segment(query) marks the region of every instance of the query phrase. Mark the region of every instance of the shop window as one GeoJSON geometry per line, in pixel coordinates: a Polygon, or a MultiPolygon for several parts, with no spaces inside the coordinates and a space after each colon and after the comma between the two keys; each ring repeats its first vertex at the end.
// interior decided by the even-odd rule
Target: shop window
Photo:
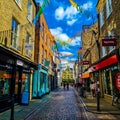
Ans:
{"type": "Polygon", "coordinates": [[[18,49],[19,41],[19,23],[14,19],[12,19],[12,39],[11,44],[13,48],[18,49]]]}
{"type": "Polygon", "coordinates": [[[113,95],[113,90],[115,87],[115,77],[118,70],[119,69],[115,66],[113,67],[111,67],[105,70],[104,71],[103,75],[104,73],[104,93],[109,95],[113,95]]]}
{"type": "Polygon", "coordinates": [[[0,97],[7,95],[9,95],[10,91],[10,85],[11,77],[11,73],[7,71],[1,70],[0,71],[0,97]]]}
{"type": "Polygon", "coordinates": [[[30,82],[29,74],[27,73],[23,73],[22,76],[22,92],[29,92],[29,80],[30,82]]]}

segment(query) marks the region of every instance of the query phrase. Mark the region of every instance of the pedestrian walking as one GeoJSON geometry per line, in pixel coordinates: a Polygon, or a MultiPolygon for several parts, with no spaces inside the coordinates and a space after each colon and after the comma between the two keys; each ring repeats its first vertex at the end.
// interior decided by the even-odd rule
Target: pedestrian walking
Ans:
{"type": "Polygon", "coordinates": [[[69,90],[69,83],[67,81],[67,90],[69,90]]]}
{"type": "Polygon", "coordinates": [[[93,99],[95,96],[95,85],[93,81],[92,81],[90,85],[90,89],[92,97],[93,99]]]}
{"type": "Polygon", "coordinates": [[[65,90],[66,85],[65,81],[63,84],[64,90],[65,90]]]}

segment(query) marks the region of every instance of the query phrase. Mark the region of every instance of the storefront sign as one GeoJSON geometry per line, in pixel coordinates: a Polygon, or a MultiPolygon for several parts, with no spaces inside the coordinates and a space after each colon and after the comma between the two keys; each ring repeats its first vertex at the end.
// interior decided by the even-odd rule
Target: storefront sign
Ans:
{"type": "Polygon", "coordinates": [[[114,38],[105,38],[107,39],[102,39],[102,46],[116,46],[117,44],[116,39],[114,38]]]}
{"type": "Polygon", "coordinates": [[[88,65],[89,63],[89,61],[82,61],[83,66],[84,65],[88,65]]]}
{"type": "Polygon", "coordinates": [[[25,49],[29,50],[33,50],[33,44],[25,44],[24,48],[25,46],[25,49]]]}
{"type": "Polygon", "coordinates": [[[119,91],[120,89],[120,72],[116,74],[116,86],[119,91]]]}
{"type": "Polygon", "coordinates": [[[22,66],[23,66],[23,62],[19,60],[17,60],[17,65],[22,66]]]}

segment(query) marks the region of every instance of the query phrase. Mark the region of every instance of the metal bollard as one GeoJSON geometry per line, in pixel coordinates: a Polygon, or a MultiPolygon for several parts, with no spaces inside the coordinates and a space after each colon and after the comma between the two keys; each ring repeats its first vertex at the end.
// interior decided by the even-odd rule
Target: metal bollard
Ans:
{"type": "Polygon", "coordinates": [[[97,111],[100,111],[100,92],[98,90],[97,95],[97,111]]]}

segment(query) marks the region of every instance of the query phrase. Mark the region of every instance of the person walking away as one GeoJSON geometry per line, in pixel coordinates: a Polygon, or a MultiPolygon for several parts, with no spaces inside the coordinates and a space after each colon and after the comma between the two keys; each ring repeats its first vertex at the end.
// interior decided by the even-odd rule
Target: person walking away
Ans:
{"type": "Polygon", "coordinates": [[[67,81],[67,90],[69,90],[69,83],[67,81]]]}
{"type": "Polygon", "coordinates": [[[65,85],[66,87],[65,81],[63,84],[64,89],[65,91],[65,85]]]}
{"type": "Polygon", "coordinates": [[[94,82],[91,82],[90,87],[92,98],[96,97],[95,96],[95,87],[94,82]]]}

